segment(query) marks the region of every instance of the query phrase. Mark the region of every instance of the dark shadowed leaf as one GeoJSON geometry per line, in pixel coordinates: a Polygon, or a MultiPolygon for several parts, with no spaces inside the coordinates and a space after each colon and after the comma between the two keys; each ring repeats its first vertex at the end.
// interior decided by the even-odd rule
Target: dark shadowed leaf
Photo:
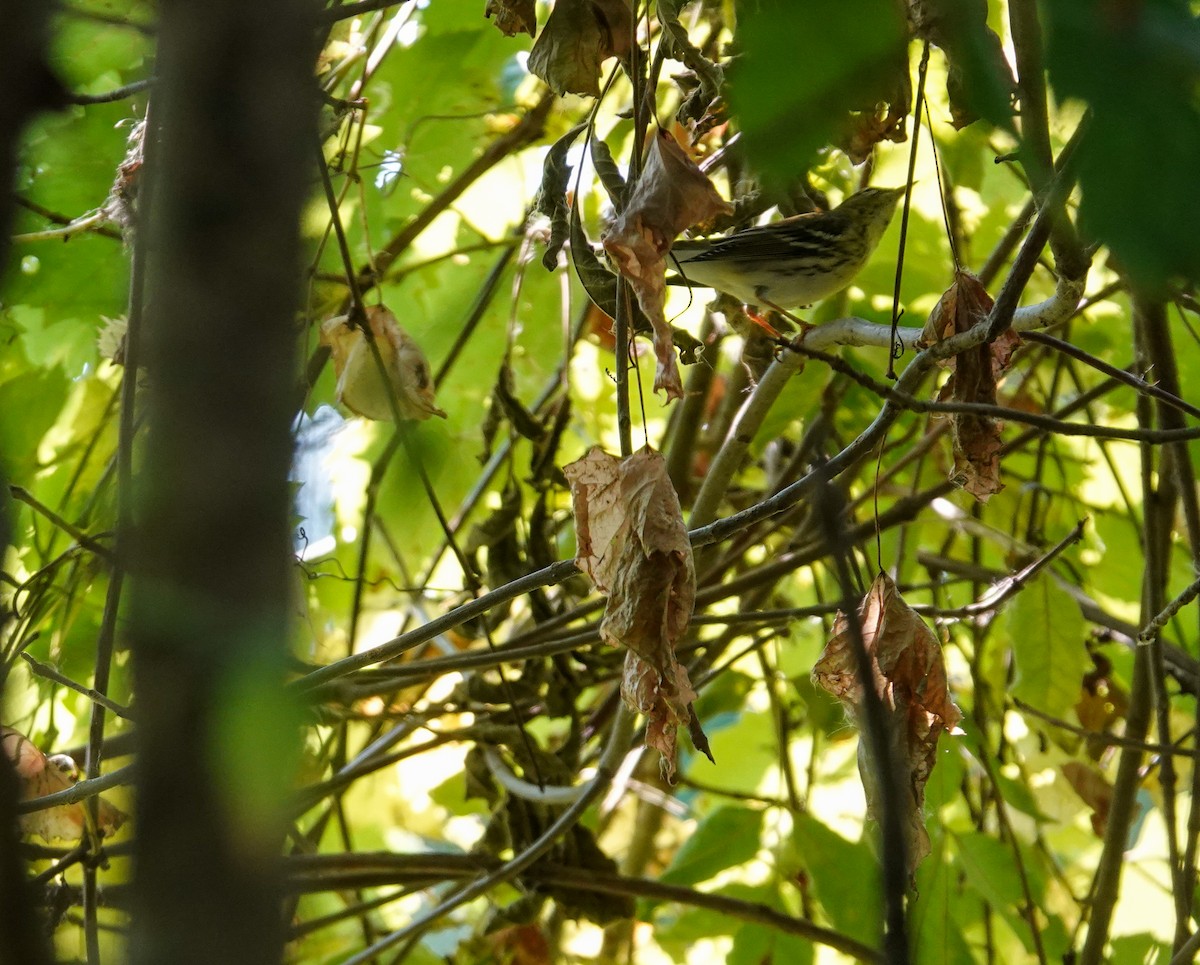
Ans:
{"type": "Polygon", "coordinates": [[[1200,280],[1200,199],[1196,186],[1197,159],[1200,155],[1200,105],[1195,94],[1200,77],[1200,24],[1185,0],[1148,0],[1144,2],[1095,4],[1092,0],[1057,0],[1042,7],[1046,17],[1046,52],[1051,82],[1060,98],[1081,98],[1093,108],[1092,122],[1079,151],[1079,179],[1082,192],[1081,213],[1083,228],[1111,246],[1115,256],[1136,281],[1159,288],[1174,276],[1200,280]]]}
{"type": "Polygon", "coordinates": [[[822,146],[838,141],[853,125],[852,111],[875,111],[876,106],[894,96],[898,74],[907,71],[906,28],[900,6],[891,0],[863,0],[853,4],[830,0],[795,3],[788,0],[764,0],[756,5],[746,5],[738,26],[744,57],[730,69],[730,104],[745,137],[746,153],[760,174],[786,184],[808,168],[822,146]]]}

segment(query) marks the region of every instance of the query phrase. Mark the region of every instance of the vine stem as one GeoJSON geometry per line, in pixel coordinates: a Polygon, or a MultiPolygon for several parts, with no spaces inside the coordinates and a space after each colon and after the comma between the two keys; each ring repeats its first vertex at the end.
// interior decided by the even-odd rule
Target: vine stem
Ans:
{"type": "MultiPolygon", "coordinates": [[[[92,689],[101,697],[107,697],[119,610],[126,571],[126,550],[133,535],[133,444],[137,429],[136,400],[141,351],[147,267],[146,214],[153,204],[158,132],[149,104],[144,121],[144,172],[140,193],[131,263],[125,351],[118,422],[117,473],[117,530],[112,553],[112,566],[97,640],[92,689]]],[[[101,960],[97,912],[98,900],[95,862],[84,863],[83,890],[84,928],[88,965],[99,965],[101,960]]],[[[92,702],[85,762],[85,783],[99,779],[106,721],[106,703],[96,699],[92,702]]],[[[99,798],[92,798],[85,809],[86,825],[95,849],[99,850],[100,838],[97,830],[99,798]]]]}
{"type": "Polygon", "coordinates": [[[831,484],[833,477],[826,475],[824,485],[815,488],[814,515],[821,521],[832,556],[832,570],[842,597],[840,609],[845,618],[850,649],[854,656],[862,702],[859,716],[860,740],[868,751],[879,792],[877,814],[880,825],[881,871],[885,920],[884,951],[888,965],[908,965],[910,954],[905,899],[910,872],[906,826],[911,807],[904,793],[905,779],[900,761],[888,733],[893,726],[877,688],[873,661],[867,650],[864,628],[858,607],[859,600],[850,566],[852,548],[843,521],[843,507],[838,505],[839,493],[831,484]]]}
{"type": "MultiPolygon", "coordinates": [[[[1093,879],[1090,896],[1090,916],[1086,938],[1079,959],[1080,965],[1098,965],[1102,962],[1114,911],[1118,898],[1128,836],[1136,814],[1136,797],[1142,781],[1141,769],[1145,754],[1138,748],[1127,746],[1121,750],[1100,859],[1093,879]]],[[[1153,450],[1147,443],[1141,446],[1142,495],[1145,518],[1143,529],[1143,549],[1146,565],[1143,583],[1143,624],[1162,609],[1161,599],[1166,569],[1161,549],[1170,545],[1169,534],[1175,501],[1174,483],[1163,473],[1156,489],[1153,450]]],[[[1152,654],[1150,647],[1137,647],[1135,653],[1124,736],[1136,741],[1144,741],[1148,733],[1154,704],[1152,654]]],[[[1141,364],[1147,363],[1146,314],[1153,309],[1141,298],[1135,296],[1134,311],[1135,346],[1141,364]]],[[[1153,419],[1148,399],[1139,395],[1137,408],[1138,422],[1148,427],[1153,419]]]]}

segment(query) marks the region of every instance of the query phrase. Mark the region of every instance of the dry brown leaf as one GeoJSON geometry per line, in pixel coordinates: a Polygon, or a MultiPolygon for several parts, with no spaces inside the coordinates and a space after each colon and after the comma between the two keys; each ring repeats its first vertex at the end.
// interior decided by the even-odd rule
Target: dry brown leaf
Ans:
{"type": "MultiPolygon", "coordinates": [[[[953,731],[962,716],[950,697],[941,647],[935,634],[903,600],[892,580],[882,572],[875,580],[859,608],[859,618],[876,690],[887,717],[891,756],[900,762],[908,779],[903,789],[908,812],[905,816],[910,874],[929,852],[930,845],[923,819],[924,788],[935,764],[938,739],[943,731],[953,731]]],[[[860,683],[847,618],[838,612],[831,637],[812,672],[813,681],[840,700],[861,729],[864,692],[860,683]]],[[[874,761],[867,741],[859,737],[859,767],[870,813],[877,816],[880,805],[879,764],[874,761]]]]}
{"type": "MultiPolygon", "coordinates": [[[[999,458],[1003,423],[991,417],[966,413],[952,413],[949,417],[951,423],[954,464],[950,480],[983,502],[1001,490],[999,458]]],[[[939,400],[993,405],[997,402],[996,383],[1010,365],[1013,352],[1020,344],[1020,337],[1010,328],[989,344],[981,345],[962,353],[944,363],[955,370],[939,394],[939,400]]],[[[928,318],[919,345],[927,346],[968,330],[985,318],[991,310],[993,301],[979,280],[969,272],[959,271],[953,284],[943,295],[928,318]]]]}
{"type": "Polygon", "coordinates": [[[903,106],[889,101],[873,112],[861,112],[853,120],[847,133],[840,142],[842,149],[855,164],[862,164],[870,157],[876,145],[883,141],[903,142],[907,137],[905,125],[907,115],[903,106]]]}
{"type": "Polygon", "coordinates": [[[1086,753],[1092,760],[1099,761],[1113,753],[1114,747],[1105,737],[1114,732],[1117,724],[1126,718],[1129,707],[1129,694],[1113,676],[1111,662],[1098,652],[1091,655],[1096,667],[1085,675],[1080,697],[1074,708],[1076,716],[1081,726],[1092,735],[1086,738],[1086,753]]]}
{"type": "Polygon", "coordinates": [[[1095,835],[1100,838],[1104,837],[1113,797],[1113,787],[1101,773],[1085,763],[1076,761],[1066,761],[1061,768],[1064,777],[1079,797],[1092,809],[1091,822],[1095,835]]]}
{"type": "MultiPolygon", "coordinates": [[[[69,755],[59,754],[47,757],[16,729],[0,726],[0,742],[17,775],[20,789],[19,797],[22,801],[44,796],[68,789],[78,781],[78,767],[69,755]]],[[[85,804],[77,803],[49,808],[20,815],[19,822],[22,833],[39,835],[48,842],[57,838],[80,839],[85,827],[85,804]]],[[[98,803],[98,832],[103,836],[112,836],[128,818],[123,812],[102,799],[98,803]]]]}
{"type": "Polygon", "coordinates": [[[850,119],[848,127],[838,144],[856,165],[863,163],[872,155],[875,145],[885,140],[901,144],[907,139],[906,120],[911,108],[912,92],[908,61],[905,49],[902,45],[892,60],[890,70],[891,75],[885,99],[873,104],[863,104],[850,119]]]}
{"type": "Polygon", "coordinates": [[[657,363],[654,389],[665,391],[669,399],[682,397],[683,389],[676,361],[672,333],[664,313],[666,254],[676,236],[686,228],[708,222],[718,214],[731,212],[731,206],[721,198],[713,185],[668,131],[659,129],[652,138],[645,165],[623,211],[603,237],[604,247],[632,288],[644,313],[652,325],[657,363]]]}
{"type": "Polygon", "coordinates": [[[527,32],[532,38],[536,31],[535,0],[488,0],[485,11],[485,19],[495,17],[495,24],[500,31],[510,37],[521,32],[527,32]]]}
{"type": "Polygon", "coordinates": [[[610,552],[618,530],[625,524],[626,514],[621,502],[619,460],[597,447],[593,447],[580,459],[564,467],[563,471],[571,486],[577,541],[576,563],[601,593],[609,593],[618,553],[610,552]]]}
{"type": "Polygon", "coordinates": [[[491,961],[504,962],[510,965],[551,965],[554,956],[543,932],[541,925],[534,923],[511,925],[490,933],[484,939],[495,957],[491,961]]]}
{"type": "Polygon", "coordinates": [[[357,415],[386,422],[394,417],[389,395],[394,393],[400,417],[406,420],[424,420],[435,414],[445,419],[445,414],[435,403],[433,380],[428,363],[420,347],[399,325],[394,315],[384,306],[371,306],[364,311],[387,376],[383,377],[362,329],[350,324],[349,316],[339,316],[326,320],[321,326],[321,341],[330,347],[337,379],[336,399],[357,415]]]}
{"type": "Polygon", "coordinates": [[[679,502],[661,454],[646,449],[621,461],[595,447],[581,459],[563,468],[571,487],[577,535],[577,564],[608,597],[600,630],[603,640],[628,648],[621,690],[627,705],[648,717],[647,743],[661,752],[664,777],[674,779],[677,726],[688,725],[697,748],[712,758],[690,705],[697,698],[684,668],[676,658],[675,646],[687,631],[695,600],[695,577],[691,547],[679,502]]]}
{"type": "Polygon", "coordinates": [[[633,23],[631,10],[626,0],[557,0],[529,55],[528,69],[543,80],[559,97],[571,93],[595,97],[600,95],[599,78],[601,63],[612,56],[622,56],[631,48],[633,23]]]}

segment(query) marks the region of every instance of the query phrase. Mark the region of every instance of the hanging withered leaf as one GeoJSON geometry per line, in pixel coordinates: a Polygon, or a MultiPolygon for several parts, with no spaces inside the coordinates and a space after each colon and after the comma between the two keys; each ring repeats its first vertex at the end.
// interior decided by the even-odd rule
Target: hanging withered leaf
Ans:
{"type": "Polygon", "coordinates": [[[917,37],[938,47],[944,52],[947,63],[947,88],[952,124],[960,130],[981,117],[996,126],[1012,130],[1012,97],[1017,87],[1000,39],[987,25],[988,7],[986,0],[908,0],[909,20],[917,37]]]}
{"type": "Polygon", "coordinates": [[[125,359],[128,322],[126,317],[120,316],[112,318],[101,315],[102,326],[97,335],[97,348],[101,357],[110,361],[115,365],[124,365],[125,359]]]}
{"type": "Polygon", "coordinates": [[[672,332],[664,314],[666,256],[676,236],[686,228],[705,223],[722,213],[733,210],[669,132],[659,129],[652,137],[644,166],[624,209],[602,238],[605,249],[633,290],[644,313],[651,323],[657,364],[654,389],[666,391],[668,399],[682,398],[683,389],[676,361],[672,332]]]}
{"type": "Polygon", "coordinates": [[[706,56],[703,51],[691,42],[687,29],[680,21],[680,12],[689,0],[658,0],[656,11],[662,33],[662,42],[667,56],[684,64],[690,72],[690,77],[675,76],[676,82],[691,89],[676,112],[676,120],[684,126],[698,122],[707,116],[710,123],[717,119],[707,113],[720,96],[724,87],[724,71],[720,65],[706,56]]]}
{"type": "MultiPolygon", "coordinates": [[[[907,812],[904,816],[910,874],[929,852],[930,844],[923,820],[924,788],[935,764],[938,739],[944,731],[953,732],[962,717],[949,693],[942,651],[936,635],[903,600],[891,578],[881,572],[859,607],[858,615],[874,685],[886,716],[890,755],[906,777],[899,792],[907,812]]],[[[870,814],[879,815],[881,762],[875,761],[869,743],[861,733],[864,693],[860,680],[847,618],[839,611],[834,623],[833,634],[812,671],[812,681],[839,699],[860,730],[858,762],[870,814]]]]}
{"type": "MultiPolygon", "coordinates": [[[[1000,478],[1001,422],[988,416],[969,413],[951,413],[948,417],[951,423],[954,466],[949,479],[983,503],[1003,488],[1000,478]]],[[[1014,351],[1020,344],[1020,337],[1010,327],[992,343],[980,345],[943,362],[953,373],[940,391],[938,400],[993,405],[997,402],[996,383],[1008,368],[1014,351]]],[[[954,283],[943,295],[931,313],[917,345],[925,347],[970,329],[988,316],[994,303],[977,277],[966,271],[957,271],[954,283]]]]}
{"type": "Polygon", "coordinates": [[[1089,763],[1074,760],[1064,762],[1061,767],[1061,771],[1067,782],[1078,795],[1092,810],[1090,818],[1094,833],[1098,838],[1103,839],[1107,826],[1113,798],[1113,787],[1102,773],[1089,763]]]}
{"type": "Polygon", "coordinates": [[[569,93],[598,97],[600,93],[599,78],[602,61],[614,56],[621,57],[627,53],[632,43],[633,17],[627,0],[557,0],[529,55],[527,69],[543,80],[559,97],[569,93]]]}
{"type": "MultiPolygon", "coordinates": [[[[46,756],[16,729],[0,726],[0,742],[18,778],[20,800],[24,801],[67,790],[78,781],[78,769],[73,759],[65,754],[46,756]]],[[[48,842],[59,838],[77,840],[83,835],[86,824],[85,804],[77,803],[57,806],[20,815],[19,823],[22,834],[37,834],[48,842]]],[[[97,831],[106,838],[116,832],[127,819],[127,815],[102,799],[98,803],[97,831]]]]}
{"type": "Polygon", "coordinates": [[[697,698],[684,667],[677,660],[675,647],[687,631],[695,601],[695,576],[692,553],[678,498],[670,481],[662,455],[647,448],[621,461],[597,448],[563,469],[571,487],[577,539],[577,565],[608,598],[600,632],[605,641],[627,648],[621,694],[629,707],[647,717],[647,744],[660,752],[662,773],[669,782],[675,774],[676,735],[680,723],[689,727],[698,750],[712,757],[690,705],[697,698]]]}
{"type": "Polygon", "coordinates": [[[119,166],[108,197],[100,211],[107,221],[118,226],[127,245],[131,245],[137,218],[137,204],[144,160],[144,144],[147,125],[144,119],[133,124],[127,139],[127,152],[119,166]]]}
{"type": "Polygon", "coordinates": [[[888,56],[881,58],[879,65],[879,88],[875,95],[865,100],[848,118],[838,144],[856,165],[863,163],[871,156],[876,145],[885,140],[901,144],[907,139],[906,119],[911,110],[912,90],[906,46],[899,46],[888,56]]]}
{"type": "Polygon", "coordinates": [[[404,420],[424,420],[434,415],[445,418],[446,414],[435,404],[433,381],[428,363],[421,348],[399,325],[394,315],[384,306],[373,306],[365,309],[365,315],[382,363],[383,373],[362,330],[350,323],[350,316],[343,315],[328,319],[321,326],[321,341],[330,347],[337,379],[336,399],[356,414],[373,420],[386,421],[394,418],[390,395],[394,395],[399,417],[404,420]]]}
{"type": "Polygon", "coordinates": [[[488,0],[485,11],[485,19],[495,17],[495,25],[501,32],[510,37],[521,32],[527,32],[531,37],[535,35],[536,27],[535,0],[488,0]]]}
{"type": "Polygon", "coordinates": [[[550,220],[550,236],[541,262],[547,271],[554,271],[558,266],[559,254],[569,238],[570,228],[568,220],[571,206],[568,202],[568,191],[572,169],[566,158],[578,137],[587,127],[587,123],[580,123],[560,137],[547,153],[543,165],[543,175],[536,201],[538,211],[550,220]]]}

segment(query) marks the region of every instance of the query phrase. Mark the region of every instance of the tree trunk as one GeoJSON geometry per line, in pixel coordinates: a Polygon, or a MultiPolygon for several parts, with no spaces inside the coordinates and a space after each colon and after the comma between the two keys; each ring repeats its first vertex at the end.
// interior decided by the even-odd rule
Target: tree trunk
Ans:
{"type": "Polygon", "coordinates": [[[150,113],[159,140],[147,145],[149,262],[144,335],[149,414],[131,545],[131,620],[140,743],[132,961],[146,965],[266,964],[281,958],[278,857],[291,747],[299,738],[280,694],[287,639],[290,426],[296,352],[300,213],[316,138],[313,69],[316,36],[311,5],[287,0],[218,0],[202,4],[172,0],[161,5],[158,83],[150,113]]]}

